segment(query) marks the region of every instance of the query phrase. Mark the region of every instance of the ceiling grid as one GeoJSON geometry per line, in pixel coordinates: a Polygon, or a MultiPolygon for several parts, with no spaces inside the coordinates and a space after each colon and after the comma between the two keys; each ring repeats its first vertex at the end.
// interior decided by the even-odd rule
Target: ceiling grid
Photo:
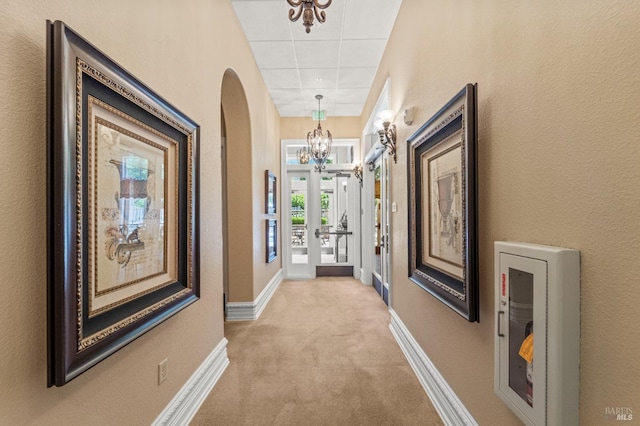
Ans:
{"type": "MultiPolygon", "coordinates": [[[[289,22],[288,13],[291,8],[286,0],[230,0],[249,43],[257,65],[281,117],[311,117],[316,104],[315,95],[324,95],[323,108],[328,116],[359,116],[361,113],[398,12],[402,0],[334,0],[326,10],[326,22],[321,24],[315,21],[310,33],[306,33],[301,19],[295,22],[289,22]]],[[[319,0],[322,5],[328,0],[319,0]]]]}

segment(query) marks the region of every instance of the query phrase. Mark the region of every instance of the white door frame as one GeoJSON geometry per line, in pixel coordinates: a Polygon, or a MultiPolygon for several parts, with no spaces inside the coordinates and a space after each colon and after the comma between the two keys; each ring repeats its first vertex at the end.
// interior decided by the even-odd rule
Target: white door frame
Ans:
{"type": "MultiPolygon", "coordinates": [[[[370,164],[374,164],[380,159],[384,164],[386,159],[386,165],[391,166],[387,150],[380,142],[374,124],[380,111],[390,109],[390,78],[387,79],[362,133],[364,144],[363,151],[365,155],[363,159],[364,180],[362,200],[363,215],[362,219],[363,229],[363,238],[362,245],[363,249],[362,260],[361,280],[364,284],[373,285],[372,276],[375,270],[375,254],[372,249],[375,245],[373,232],[374,222],[374,179],[373,169],[368,168],[370,164]]],[[[381,281],[388,291],[388,306],[392,307],[391,300],[392,296],[391,287],[391,233],[392,228],[390,222],[392,217],[388,214],[390,195],[390,181],[387,181],[381,196],[383,207],[382,215],[387,219],[381,224],[387,228],[382,230],[385,236],[385,249],[381,251],[381,260],[384,260],[385,253],[388,254],[387,268],[383,267],[381,281]]],[[[388,173],[389,179],[392,174],[388,173]]],[[[381,173],[386,172],[382,169],[381,173]]]]}
{"type": "MultiPolygon", "coordinates": [[[[350,241],[353,247],[350,251],[353,264],[354,276],[360,279],[361,263],[361,223],[360,206],[361,188],[353,173],[354,163],[346,163],[326,165],[326,169],[319,173],[315,171],[313,165],[287,165],[287,149],[306,146],[307,142],[303,139],[286,139],[281,141],[281,177],[280,199],[282,216],[282,222],[280,226],[282,239],[283,275],[285,279],[315,279],[315,268],[316,264],[320,265],[320,249],[314,244],[307,243],[309,260],[308,268],[292,264],[291,227],[290,175],[308,176],[308,190],[320,187],[320,179],[323,175],[340,171],[351,173],[351,177],[348,181],[348,193],[356,195],[349,199],[354,224],[349,224],[349,228],[354,234],[350,241]]],[[[315,223],[320,223],[320,214],[319,197],[307,197],[307,230],[306,239],[315,239],[315,223]]],[[[352,138],[348,139],[334,139],[331,146],[353,146],[353,158],[360,158],[360,143],[358,139],[352,138]]]]}

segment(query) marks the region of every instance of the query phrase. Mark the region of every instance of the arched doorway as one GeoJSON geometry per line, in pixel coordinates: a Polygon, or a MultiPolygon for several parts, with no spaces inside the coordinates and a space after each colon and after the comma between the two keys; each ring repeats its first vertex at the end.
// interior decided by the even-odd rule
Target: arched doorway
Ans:
{"type": "Polygon", "coordinates": [[[245,168],[252,165],[251,128],[249,112],[245,93],[237,74],[229,68],[222,77],[221,97],[222,188],[223,218],[223,257],[224,271],[223,275],[225,312],[227,302],[247,302],[253,300],[253,258],[252,254],[253,238],[252,227],[246,225],[252,223],[252,173],[245,168]]]}

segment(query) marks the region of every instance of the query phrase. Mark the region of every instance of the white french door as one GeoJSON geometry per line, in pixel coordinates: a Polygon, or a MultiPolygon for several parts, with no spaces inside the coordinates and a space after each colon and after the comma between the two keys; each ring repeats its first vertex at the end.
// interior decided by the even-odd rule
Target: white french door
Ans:
{"type": "Polygon", "coordinates": [[[283,252],[285,256],[285,269],[289,278],[309,278],[311,273],[311,257],[313,249],[309,245],[310,218],[312,209],[312,201],[310,197],[310,171],[291,171],[286,173],[285,191],[283,191],[283,217],[286,224],[282,227],[283,235],[283,252]]]}
{"type": "Polygon", "coordinates": [[[378,158],[375,164],[373,172],[374,178],[374,203],[373,208],[374,212],[373,223],[374,227],[373,232],[375,236],[374,241],[374,254],[373,284],[376,290],[387,304],[389,303],[390,264],[390,254],[391,250],[390,245],[390,227],[388,185],[389,187],[389,159],[386,152],[378,158]]]}
{"type": "Polygon", "coordinates": [[[291,279],[311,279],[317,276],[354,276],[354,264],[359,272],[360,259],[360,219],[359,215],[360,185],[352,170],[353,146],[346,144],[332,147],[333,161],[321,173],[314,170],[313,164],[296,164],[295,151],[300,147],[283,145],[285,167],[283,171],[282,200],[282,245],[284,277],[291,279]]]}

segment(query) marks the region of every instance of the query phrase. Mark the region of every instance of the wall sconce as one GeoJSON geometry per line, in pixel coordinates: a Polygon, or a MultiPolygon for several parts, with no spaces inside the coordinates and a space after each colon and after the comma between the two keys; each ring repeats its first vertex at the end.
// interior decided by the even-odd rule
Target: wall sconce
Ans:
{"type": "Polygon", "coordinates": [[[378,119],[374,123],[379,135],[381,144],[389,149],[389,153],[393,155],[394,163],[397,163],[396,148],[396,128],[395,124],[391,124],[391,119],[393,115],[393,111],[389,110],[385,110],[378,113],[378,119]]]}
{"type": "Polygon", "coordinates": [[[361,188],[363,184],[363,166],[359,164],[356,164],[354,167],[353,171],[355,176],[358,180],[360,184],[361,188]]]}
{"type": "Polygon", "coordinates": [[[310,159],[310,155],[309,151],[307,147],[302,147],[296,151],[297,161],[298,159],[298,164],[308,164],[310,159]]]}

